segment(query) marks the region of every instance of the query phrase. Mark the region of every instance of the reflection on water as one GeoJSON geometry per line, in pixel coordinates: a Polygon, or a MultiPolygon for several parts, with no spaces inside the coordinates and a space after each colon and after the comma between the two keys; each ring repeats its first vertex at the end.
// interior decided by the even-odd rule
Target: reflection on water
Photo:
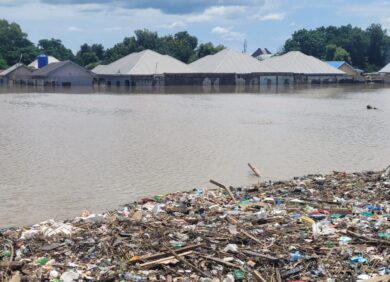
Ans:
{"type": "Polygon", "coordinates": [[[380,169],[390,164],[390,89],[373,89],[329,87],[287,91],[277,94],[164,95],[129,95],[83,94],[79,95],[34,93],[0,94],[0,226],[27,224],[50,218],[64,218],[76,215],[86,208],[96,211],[104,211],[144,196],[189,189],[206,185],[208,179],[212,178],[227,184],[249,184],[258,180],[251,176],[246,164],[252,162],[257,165],[267,179],[284,179],[301,174],[339,170],[355,170],[380,169]],[[368,103],[379,107],[378,111],[364,109],[368,103]]]}

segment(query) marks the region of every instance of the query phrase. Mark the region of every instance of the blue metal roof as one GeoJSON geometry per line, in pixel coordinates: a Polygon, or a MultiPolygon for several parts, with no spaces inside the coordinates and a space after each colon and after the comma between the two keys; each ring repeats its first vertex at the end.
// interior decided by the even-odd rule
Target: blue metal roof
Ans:
{"type": "Polygon", "coordinates": [[[325,63],[327,63],[332,66],[338,69],[340,67],[347,62],[343,61],[328,61],[325,63]]]}

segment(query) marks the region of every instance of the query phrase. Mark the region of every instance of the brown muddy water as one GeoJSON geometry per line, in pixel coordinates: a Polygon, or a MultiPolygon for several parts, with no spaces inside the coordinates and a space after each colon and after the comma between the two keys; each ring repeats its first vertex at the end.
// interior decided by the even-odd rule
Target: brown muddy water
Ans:
{"type": "Polygon", "coordinates": [[[210,178],[231,185],[246,185],[258,181],[249,173],[248,162],[254,163],[262,172],[265,179],[286,179],[294,176],[318,172],[326,173],[336,170],[356,171],[383,168],[390,164],[390,89],[371,89],[360,87],[309,89],[276,94],[187,94],[164,95],[62,94],[40,94],[34,93],[0,94],[0,227],[31,224],[50,218],[62,219],[79,215],[84,208],[100,213],[143,197],[206,186],[210,178]],[[367,103],[376,106],[380,110],[366,110],[367,103]]]}

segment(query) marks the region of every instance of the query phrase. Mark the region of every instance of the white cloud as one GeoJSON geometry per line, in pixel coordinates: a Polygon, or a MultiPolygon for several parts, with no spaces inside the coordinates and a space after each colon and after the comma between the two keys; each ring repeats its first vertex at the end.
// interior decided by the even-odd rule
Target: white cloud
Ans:
{"type": "Polygon", "coordinates": [[[167,29],[171,29],[184,28],[188,25],[182,21],[176,21],[174,22],[173,22],[169,24],[163,24],[158,27],[161,27],[167,29]]]}
{"type": "Polygon", "coordinates": [[[71,26],[67,28],[67,31],[74,32],[79,32],[83,31],[83,29],[75,26],[71,26]]]}
{"type": "Polygon", "coordinates": [[[256,19],[262,21],[280,21],[285,19],[286,13],[282,12],[283,13],[270,13],[263,15],[255,15],[251,18],[256,19]]]}
{"type": "Polygon", "coordinates": [[[217,26],[213,28],[211,32],[214,34],[218,34],[219,35],[224,39],[228,41],[243,41],[245,38],[245,34],[243,33],[237,32],[230,30],[233,28],[226,28],[219,26],[217,26]]]}
{"type": "Polygon", "coordinates": [[[229,18],[239,16],[237,15],[243,13],[247,10],[245,6],[216,6],[206,9],[206,10],[199,14],[195,14],[184,17],[186,21],[191,23],[200,22],[205,22],[213,20],[213,22],[217,18],[229,18]]]}

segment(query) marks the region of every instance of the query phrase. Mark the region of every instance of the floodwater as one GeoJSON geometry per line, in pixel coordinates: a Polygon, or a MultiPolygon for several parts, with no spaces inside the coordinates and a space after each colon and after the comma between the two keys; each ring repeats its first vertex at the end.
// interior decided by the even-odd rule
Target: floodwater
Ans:
{"type": "Polygon", "coordinates": [[[352,88],[335,88],[309,89],[281,94],[247,94],[123,95],[101,94],[0,94],[0,226],[27,225],[50,218],[63,219],[79,215],[82,210],[89,209],[94,212],[102,212],[143,197],[206,186],[210,178],[228,185],[248,185],[258,180],[249,173],[248,162],[255,164],[261,171],[266,179],[283,179],[310,173],[326,173],[336,170],[356,171],[385,168],[390,162],[390,89],[366,89],[361,86],[352,88]],[[377,106],[380,110],[366,110],[366,104],[377,106]]]}

